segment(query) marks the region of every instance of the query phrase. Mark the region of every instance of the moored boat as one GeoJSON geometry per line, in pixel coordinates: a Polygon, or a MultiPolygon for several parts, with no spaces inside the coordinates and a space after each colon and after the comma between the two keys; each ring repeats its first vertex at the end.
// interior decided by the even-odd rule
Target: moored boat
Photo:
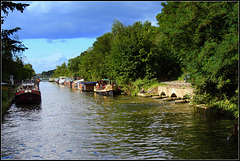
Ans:
{"type": "Polygon", "coordinates": [[[58,82],[59,85],[64,85],[64,84],[66,77],[64,76],[60,77],[59,78],[59,82],[58,80],[59,84],[58,82]]]}
{"type": "Polygon", "coordinates": [[[121,90],[118,88],[116,84],[111,81],[109,83],[108,79],[105,79],[103,80],[99,82],[98,82],[96,86],[94,86],[94,91],[97,95],[98,94],[106,96],[112,96],[121,94],[121,90]]]}
{"type": "Polygon", "coordinates": [[[39,89],[39,86],[36,84],[31,82],[29,83],[23,83],[18,87],[16,92],[15,95],[14,100],[16,104],[40,104],[41,102],[41,93],[39,89]]]}
{"type": "Polygon", "coordinates": [[[71,83],[71,79],[70,78],[66,78],[64,81],[64,85],[70,87],[71,83]]]}

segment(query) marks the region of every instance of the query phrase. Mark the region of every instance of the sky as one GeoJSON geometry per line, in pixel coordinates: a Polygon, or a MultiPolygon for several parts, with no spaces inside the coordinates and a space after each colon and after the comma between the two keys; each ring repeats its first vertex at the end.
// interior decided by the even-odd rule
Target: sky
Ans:
{"type": "Polygon", "coordinates": [[[112,25],[115,19],[116,19],[126,26],[131,25],[139,21],[143,22],[150,21],[153,26],[158,26],[157,23],[156,16],[160,13],[162,8],[161,3],[163,1],[21,1],[12,1],[15,3],[31,4],[22,12],[15,10],[12,12],[10,11],[1,28],[4,29],[11,29],[19,26],[22,29],[16,33],[19,37],[19,39],[28,49],[22,54],[25,56],[24,63],[30,63],[37,74],[46,71],[56,69],[56,66],[60,66],[63,62],[67,63],[69,59],[74,58],[78,56],[89,48],[95,42],[97,37],[99,37],[108,32],[111,32],[112,25]]]}

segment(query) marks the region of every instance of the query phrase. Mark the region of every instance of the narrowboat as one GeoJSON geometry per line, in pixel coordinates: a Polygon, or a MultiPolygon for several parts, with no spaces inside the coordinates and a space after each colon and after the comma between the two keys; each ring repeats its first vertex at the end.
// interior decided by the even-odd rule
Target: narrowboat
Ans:
{"type": "Polygon", "coordinates": [[[14,100],[16,104],[40,104],[41,102],[41,93],[39,89],[39,86],[35,83],[31,83],[31,82],[29,83],[22,83],[17,89],[15,95],[14,100]]]}
{"type": "Polygon", "coordinates": [[[122,91],[118,88],[116,84],[111,81],[108,81],[108,79],[104,79],[100,81],[99,81],[94,88],[94,92],[97,94],[107,96],[112,96],[121,94],[122,91]]]}

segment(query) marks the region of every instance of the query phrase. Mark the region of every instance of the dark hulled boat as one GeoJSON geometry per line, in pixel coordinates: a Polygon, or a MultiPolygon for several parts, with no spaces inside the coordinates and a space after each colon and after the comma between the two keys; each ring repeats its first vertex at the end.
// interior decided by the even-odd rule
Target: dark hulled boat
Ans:
{"type": "Polygon", "coordinates": [[[18,87],[16,92],[15,95],[14,102],[15,100],[16,104],[40,104],[41,102],[41,93],[37,84],[33,83],[24,83],[18,87]]]}

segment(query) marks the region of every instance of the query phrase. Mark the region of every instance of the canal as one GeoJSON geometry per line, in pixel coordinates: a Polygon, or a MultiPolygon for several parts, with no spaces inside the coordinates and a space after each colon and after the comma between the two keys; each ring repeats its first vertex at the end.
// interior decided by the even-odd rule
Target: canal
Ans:
{"type": "Polygon", "coordinates": [[[17,159],[25,160],[30,159],[51,159],[55,160],[86,159],[90,159],[94,160],[99,159],[162,159],[238,159],[238,147],[237,143],[229,142],[225,141],[227,137],[232,131],[233,124],[237,121],[228,118],[218,117],[208,117],[201,115],[192,107],[188,104],[176,104],[173,102],[166,102],[149,98],[124,96],[108,97],[100,96],[96,95],[92,92],[83,92],[76,90],[50,82],[40,82],[40,88],[42,95],[42,103],[39,105],[12,105],[3,119],[1,126],[1,159],[8,159],[12,160],[17,159]]]}

